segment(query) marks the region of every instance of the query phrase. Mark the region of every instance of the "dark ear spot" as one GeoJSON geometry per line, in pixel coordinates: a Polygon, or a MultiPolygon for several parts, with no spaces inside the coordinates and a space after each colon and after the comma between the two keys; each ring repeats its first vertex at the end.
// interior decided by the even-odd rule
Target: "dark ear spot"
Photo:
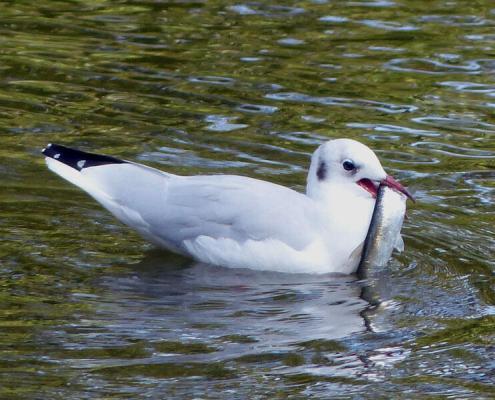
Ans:
{"type": "Polygon", "coordinates": [[[327,174],[327,166],[325,162],[324,161],[320,161],[316,174],[318,178],[319,181],[324,180],[327,174]]]}

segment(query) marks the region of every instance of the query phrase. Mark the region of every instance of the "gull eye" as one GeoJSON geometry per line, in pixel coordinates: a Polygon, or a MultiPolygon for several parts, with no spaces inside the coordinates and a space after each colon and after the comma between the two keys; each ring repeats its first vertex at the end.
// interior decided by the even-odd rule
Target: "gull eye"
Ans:
{"type": "Polygon", "coordinates": [[[344,169],[347,171],[350,171],[355,169],[355,167],[354,163],[350,160],[344,160],[343,164],[342,164],[344,169]]]}

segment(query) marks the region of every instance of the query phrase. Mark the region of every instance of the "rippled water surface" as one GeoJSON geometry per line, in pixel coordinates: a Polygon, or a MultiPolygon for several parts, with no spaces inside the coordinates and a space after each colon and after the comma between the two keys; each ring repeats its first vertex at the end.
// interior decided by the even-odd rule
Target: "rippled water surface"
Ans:
{"type": "Polygon", "coordinates": [[[103,398],[415,398],[494,398],[495,252],[495,4],[491,1],[255,1],[251,2],[187,1],[39,1],[0,2],[0,234],[0,275],[2,308],[0,320],[0,399],[103,398]],[[388,171],[416,190],[418,202],[410,207],[404,230],[406,251],[363,283],[354,277],[321,277],[234,270],[202,265],[154,249],[117,221],[85,194],[47,171],[39,152],[50,141],[134,160],[179,174],[234,173],[262,178],[303,191],[310,154],[324,139],[354,137],[374,148],[388,171]]]}

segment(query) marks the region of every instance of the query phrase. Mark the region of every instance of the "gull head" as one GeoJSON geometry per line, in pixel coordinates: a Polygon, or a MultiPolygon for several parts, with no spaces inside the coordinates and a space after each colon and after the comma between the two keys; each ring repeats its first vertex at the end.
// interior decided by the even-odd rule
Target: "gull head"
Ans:
{"type": "Polygon", "coordinates": [[[404,194],[411,199],[414,200],[411,194],[398,182],[385,172],[376,154],[366,145],[351,139],[335,139],[322,144],[313,154],[308,176],[307,193],[310,197],[317,198],[327,193],[331,196],[332,192],[341,191],[350,192],[357,196],[373,199],[377,196],[377,191],[380,184],[385,184],[404,194]]]}

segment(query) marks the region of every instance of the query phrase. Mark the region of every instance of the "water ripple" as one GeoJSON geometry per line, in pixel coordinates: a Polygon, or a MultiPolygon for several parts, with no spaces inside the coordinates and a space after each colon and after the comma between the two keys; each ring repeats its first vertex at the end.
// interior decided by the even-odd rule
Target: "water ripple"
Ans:
{"type": "Polygon", "coordinates": [[[242,129],[249,126],[245,124],[238,124],[229,122],[237,119],[237,117],[231,117],[220,115],[210,115],[205,118],[206,123],[207,122],[211,124],[206,128],[211,131],[228,132],[233,130],[242,129]]]}
{"type": "Polygon", "coordinates": [[[209,158],[199,156],[199,155],[192,151],[187,151],[177,152],[173,149],[166,147],[162,147],[155,151],[145,152],[140,155],[139,160],[143,162],[155,162],[163,165],[172,166],[180,165],[186,167],[203,167],[215,169],[238,168],[244,168],[250,166],[250,163],[239,161],[232,161],[224,160],[220,161],[209,158]]]}
{"type": "Polygon", "coordinates": [[[310,132],[306,132],[300,131],[302,132],[290,132],[278,133],[279,137],[283,138],[295,143],[298,143],[307,145],[318,146],[328,139],[326,136],[320,135],[310,132]]]}
{"type": "Polygon", "coordinates": [[[366,26],[374,28],[392,31],[414,31],[420,29],[413,25],[405,25],[398,22],[392,21],[369,20],[368,19],[357,21],[366,26]]]}
{"type": "Polygon", "coordinates": [[[443,24],[451,26],[481,26],[494,23],[493,22],[478,16],[474,15],[427,15],[418,17],[418,21],[422,22],[431,23],[443,24]]]}
{"type": "Polygon", "coordinates": [[[427,155],[422,155],[420,154],[403,152],[395,150],[391,151],[381,150],[376,150],[376,153],[380,154],[380,158],[388,161],[392,163],[402,164],[423,165],[432,165],[440,163],[440,160],[434,157],[427,155]]]}
{"type": "Polygon", "coordinates": [[[441,75],[453,73],[470,74],[476,74],[480,72],[482,68],[478,61],[467,61],[461,64],[451,64],[426,58],[395,58],[385,63],[384,68],[400,72],[409,72],[436,75],[441,75]]]}
{"type": "Polygon", "coordinates": [[[261,15],[267,17],[282,17],[293,16],[305,13],[306,11],[304,8],[278,5],[273,5],[260,3],[256,2],[251,2],[253,3],[240,4],[229,6],[228,9],[233,12],[237,13],[241,15],[261,15]]]}
{"type": "Polygon", "coordinates": [[[467,148],[451,144],[436,142],[432,142],[425,141],[412,144],[413,147],[424,148],[429,150],[435,152],[455,157],[464,158],[489,159],[495,159],[495,153],[494,151],[475,149],[477,148],[467,148]]]}
{"type": "Polygon", "coordinates": [[[230,85],[236,82],[235,81],[235,80],[231,78],[218,76],[201,76],[203,77],[197,76],[199,77],[191,77],[188,79],[190,82],[197,83],[201,83],[219,85],[230,85]]]}
{"type": "Polygon", "coordinates": [[[368,47],[369,50],[376,51],[389,52],[398,53],[402,53],[406,51],[406,49],[402,48],[395,47],[379,46],[372,45],[368,47]]]}
{"type": "Polygon", "coordinates": [[[284,38],[280,39],[276,42],[282,45],[291,46],[297,46],[301,45],[305,43],[304,41],[296,38],[284,38]]]}
{"type": "Polygon", "coordinates": [[[403,135],[421,136],[436,137],[441,136],[441,133],[436,131],[416,129],[407,127],[388,124],[382,124],[360,123],[348,123],[347,126],[353,128],[357,128],[361,129],[372,130],[380,132],[384,132],[397,133],[403,135]]]}
{"type": "Polygon", "coordinates": [[[424,124],[448,130],[459,131],[467,131],[483,133],[495,133],[495,124],[480,121],[469,117],[457,116],[440,117],[438,116],[428,116],[424,117],[417,117],[412,119],[415,123],[424,124]]]}
{"type": "Polygon", "coordinates": [[[495,40],[495,34],[470,34],[464,36],[465,39],[475,41],[488,41],[490,42],[495,40]]]}
{"type": "Polygon", "coordinates": [[[490,94],[495,93],[495,85],[491,84],[481,83],[468,82],[464,81],[446,81],[442,82],[439,82],[439,85],[453,88],[458,91],[472,93],[486,93],[490,94]]]}
{"type": "Polygon", "coordinates": [[[319,21],[329,23],[342,23],[347,22],[350,20],[346,17],[340,16],[327,15],[319,18],[319,21]]]}
{"type": "Polygon", "coordinates": [[[394,1],[388,0],[369,0],[365,1],[359,1],[361,2],[354,1],[350,1],[346,3],[348,6],[365,7],[394,7],[398,4],[394,1]]]}
{"type": "Polygon", "coordinates": [[[251,113],[268,114],[272,114],[278,111],[278,107],[253,104],[243,104],[241,105],[240,105],[236,108],[237,110],[246,112],[251,113]]]}
{"type": "Polygon", "coordinates": [[[383,112],[393,114],[417,111],[418,107],[411,105],[399,105],[363,99],[355,99],[335,97],[319,97],[293,92],[278,92],[276,93],[272,93],[265,95],[266,98],[274,100],[307,103],[313,103],[328,106],[334,106],[355,108],[368,109],[372,109],[383,112]]]}

